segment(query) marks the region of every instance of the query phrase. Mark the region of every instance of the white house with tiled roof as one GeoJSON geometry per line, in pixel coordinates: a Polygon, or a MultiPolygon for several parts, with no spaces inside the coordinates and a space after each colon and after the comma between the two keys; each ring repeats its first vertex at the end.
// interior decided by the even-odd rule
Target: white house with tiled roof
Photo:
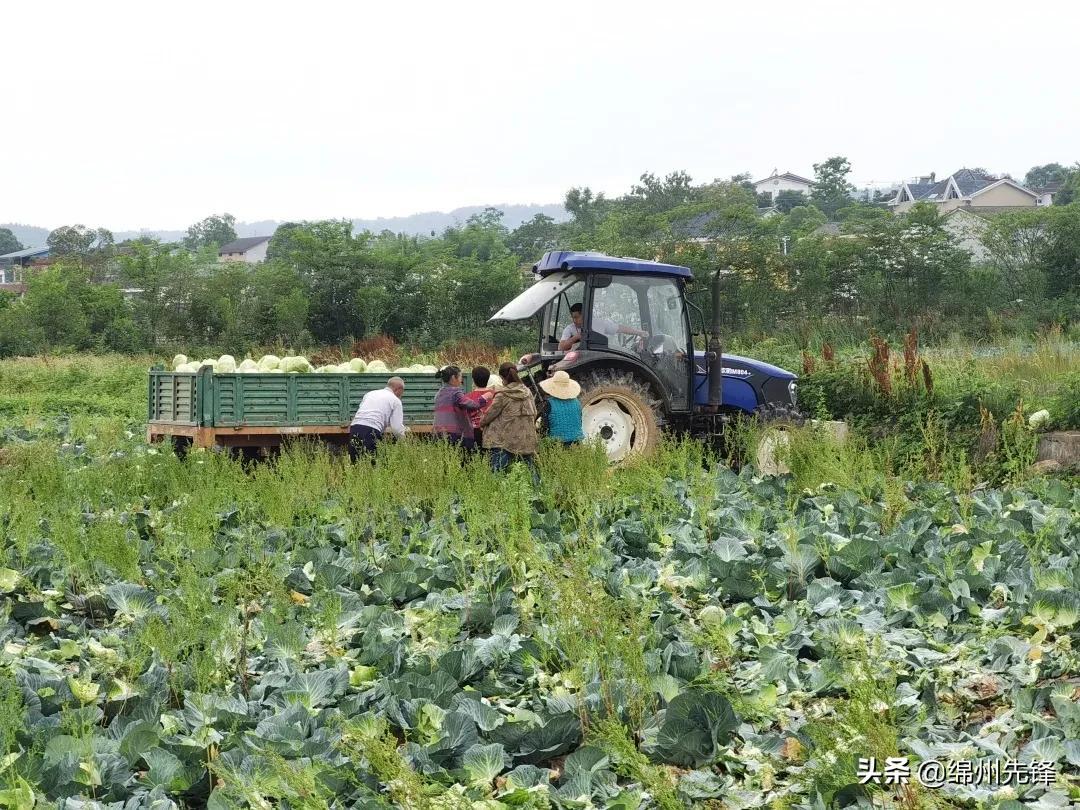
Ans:
{"type": "Polygon", "coordinates": [[[775,168],[773,173],[768,177],[753,183],[756,194],[769,193],[774,203],[779,193],[785,191],[801,192],[809,197],[813,186],[813,181],[790,172],[778,173],[775,168]]]}
{"type": "Polygon", "coordinates": [[[265,260],[271,236],[258,236],[241,238],[221,246],[219,250],[218,262],[235,262],[258,263],[265,260]]]}

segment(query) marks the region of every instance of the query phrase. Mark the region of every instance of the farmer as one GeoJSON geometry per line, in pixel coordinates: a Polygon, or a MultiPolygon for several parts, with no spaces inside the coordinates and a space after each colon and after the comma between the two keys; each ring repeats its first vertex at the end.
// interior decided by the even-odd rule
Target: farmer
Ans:
{"type": "Polygon", "coordinates": [[[582,408],[578,397],[581,391],[580,385],[563,370],[557,370],[553,376],[540,382],[539,386],[548,396],[546,400],[544,420],[547,426],[548,436],[561,442],[565,446],[576,444],[584,439],[582,423],[582,408]]]}
{"type": "MultiPolygon", "coordinates": [[[[564,328],[559,344],[559,351],[568,351],[582,339],[583,314],[583,308],[581,303],[574,303],[570,309],[572,322],[564,328]]],[[[619,334],[630,334],[645,337],[650,336],[647,331],[621,325],[609,319],[594,316],[592,323],[592,330],[609,337],[619,334]]]]}
{"type": "Polygon", "coordinates": [[[516,366],[512,363],[502,363],[498,371],[504,386],[496,392],[487,413],[481,418],[481,426],[484,430],[484,444],[489,450],[492,469],[497,472],[505,469],[511,462],[522,461],[528,466],[535,486],[540,483],[535,461],[538,441],[536,426],[537,412],[532,394],[520,379],[516,366]]]}
{"type": "Polygon", "coordinates": [[[384,388],[370,391],[365,394],[350,425],[350,435],[349,448],[350,456],[354,462],[361,452],[373,453],[387,429],[398,437],[404,436],[407,430],[403,421],[403,408],[401,399],[405,386],[402,377],[392,376],[384,388]]]}
{"type": "Polygon", "coordinates": [[[474,386],[473,390],[466,394],[467,399],[480,403],[482,407],[476,411],[472,411],[469,416],[474,432],[475,442],[477,449],[483,447],[482,429],[480,427],[480,421],[490,404],[494,396],[494,389],[487,387],[491,377],[489,369],[484,366],[477,366],[472,369],[471,374],[474,386]]]}
{"type": "Polygon", "coordinates": [[[446,366],[436,374],[443,383],[434,398],[434,416],[432,430],[434,436],[444,438],[451,444],[459,446],[468,451],[475,450],[475,438],[472,424],[469,417],[471,412],[481,410],[485,404],[467,398],[462,388],[462,377],[460,368],[453,366],[446,366]]]}

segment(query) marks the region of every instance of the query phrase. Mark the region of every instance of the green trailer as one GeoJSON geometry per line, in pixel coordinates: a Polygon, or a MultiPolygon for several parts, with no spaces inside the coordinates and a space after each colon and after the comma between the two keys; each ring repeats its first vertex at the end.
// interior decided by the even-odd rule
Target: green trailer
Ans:
{"type": "MultiPolygon", "coordinates": [[[[193,373],[177,373],[158,365],[148,372],[148,442],[172,441],[179,446],[234,448],[260,448],[277,446],[290,439],[305,437],[343,445],[347,440],[350,423],[365,392],[384,387],[391,376],[400,376],[405,382],[403,401],[405,422],[411,432],[422,434],[431,432],[435,394],[442,383],[434,375],[416,374],[214,373],[208,365],[193,373]]],[[[472,381],[465,374],[467,391],[472,381]]]]}

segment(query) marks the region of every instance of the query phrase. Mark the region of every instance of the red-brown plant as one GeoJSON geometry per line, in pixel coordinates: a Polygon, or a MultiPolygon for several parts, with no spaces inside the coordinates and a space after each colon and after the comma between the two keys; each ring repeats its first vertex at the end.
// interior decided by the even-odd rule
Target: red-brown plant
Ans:
{"type": "Polygon", "coordinates": [[[871,375],[877,386],[880,393],[886,396],[890,396],[892,392],[892,383],[890,375],[890,351],[888,343],[878,336],[874,335],[871,339],[871,344],[874,350],[873,354],[868,361],[868,367],[871,375]]]}
{"type": "Polygon", "coordinates": [[[392,337],[384,335],[379,335],[355,341],[352,346],[350,352],[350,357],[360,357],[367,361],[376,359],[381,360],[391,367],[398,365],[400,360],[401,354],[400,348],[392,337]]]}

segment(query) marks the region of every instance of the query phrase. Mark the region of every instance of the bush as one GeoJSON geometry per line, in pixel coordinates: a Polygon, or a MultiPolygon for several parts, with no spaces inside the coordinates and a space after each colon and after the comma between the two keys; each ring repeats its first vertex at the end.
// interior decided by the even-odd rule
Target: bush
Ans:
{"type": "Polygon", "coordinates": [[[1075,430],[1080,429],[1080,373],[1073,373],[1064,378],[1050,409],[1053,426],[1059,429],[1075,430]]]}

